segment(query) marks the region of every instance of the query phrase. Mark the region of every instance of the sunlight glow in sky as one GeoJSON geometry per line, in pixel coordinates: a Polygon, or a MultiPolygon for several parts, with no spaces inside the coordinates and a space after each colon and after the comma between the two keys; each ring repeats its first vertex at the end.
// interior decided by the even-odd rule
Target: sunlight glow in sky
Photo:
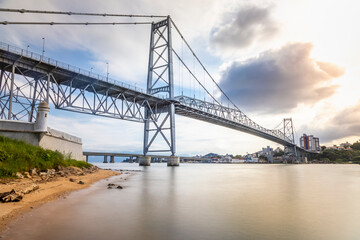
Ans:
{"type": "MultiPolygon", "coordinates": [[[[175,22],[205,65],[218,82],[228,93],[240,109],[261,125],[268,128],[273,128],[285,118],[293,117],[298,139],[303,133],[312,134],[320,138],[320,145],[336,144],[346,141],[352,142],[360,139],[360,69],[358,65],[360,61],[360,31],[357,25],[360,21],[360,2],[353,0],[334,1],[330,0],[257,0],[253,1],[239,0],[219,0],[215,1],[197,0],[184,0],[164,1],[160,0],[106,1],[95,0],[83,1],[27,0],[1,0],[0,8],[18,8],[42,10],[137,14],[152,14],[171,15],[175,22]]],[[[30,44],[30,51],[41,52],[42,44],[42,36],[46,38],[46,56],[86,69],[106,75],[106,62],[109,62],[110,77],[145,88],[146,80],[150,26],[125,27],[18,26],[0,26],[0,41],[24,48],[30,44]]],[[[96,150],[142,152],[143,124],[68,113],[51,109],[49,126],[82,137],[84,150],[96,150]]],[[[177,151],[179,155],[205,154],[209,152],[243,154],[256,151],[268,145],[276,147],[276,144],[247,134],[197,121],[176,116],[176,131],[177,151]]],[[[66,16],[50,16],[29,14],[1,13],[1,21],[70,21],[66,16]]],[[[73,21],[100,21],[96,18],[73,17],[73,21]]],[[[114,21],[110,18],[101,21],[114,21]]]]}

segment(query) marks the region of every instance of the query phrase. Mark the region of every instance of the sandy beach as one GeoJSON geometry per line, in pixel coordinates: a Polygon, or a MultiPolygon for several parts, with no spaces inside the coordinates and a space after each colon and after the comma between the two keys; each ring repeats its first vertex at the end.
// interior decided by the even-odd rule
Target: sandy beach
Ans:
{"type": "Polygon", "coordinates": [[[22,200],[18,202],[0,203],[0,232],[4,231],[10,222],[22,214],[50,201],[52,201],[73,191],[89,187],[93,183],[97,181],[121,174],[121,173],[109,170],[98,169],[96,172],[91,173],[87,173],[83,175],[72,175],[64,177],[57,176],[57,177],[44,181],[39,177],[8,180],[0,180],[0,193],[11,191],[13,188],[16,192],[20,192],[36,184],[39,188],[36,190],[24,195],[22,200]]]}

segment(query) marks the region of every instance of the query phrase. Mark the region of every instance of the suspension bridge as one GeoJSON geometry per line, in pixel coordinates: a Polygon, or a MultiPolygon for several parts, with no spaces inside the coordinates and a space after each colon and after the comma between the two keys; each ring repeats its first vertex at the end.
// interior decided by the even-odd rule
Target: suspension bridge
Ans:
{"type": "MultiPolygon", "coordinates": [[[[176,114],[229,128],[254,135],[275,142],[284,146],[286,151],[300,161],[309,153],[295,144],[293,124],[291,118],[285,118],[280,126],[275,129],[268,129],[253,121],[234,104],[210,74],[188,43],[170,16],[121,15],[118,17],[143,17],[160,18],[156,21],[148,22],[116,22],[110,23],[82,22],[0,22],[4,25],[19,24],[46,24],[50,25],[65,24],[71,25],[78,24],[88,25],[105,24],[147,24],[151,25],[148,68],[146,90],[98,74],[75,67],[33,52],[0,42],[0,119],[32,121],[35,119],[37,106],[43,101],[50,103],[57,109],[143,123],[144,127],[143,156],[139,163],[143,165],[150,165],[150,159],[149,154],[160,153],[169,155],[168,166],[179,165],[179,159],[176,155],[175,120],[176,114]],[[173,44],[174,33],[178,38],[179,51],[173,44]],[[180,69],[174,70],[175,60],[180,69]],[[184,54],[184,47],[188,53],[187,58],[184,54]],[[191,59],[189,64],[189,55],[191,59]]],[[[0,9],[0,11],[11,12],[48,14],[86,15],[95,16],[90,13],[57,12],[5,9],[0,9]]]]}

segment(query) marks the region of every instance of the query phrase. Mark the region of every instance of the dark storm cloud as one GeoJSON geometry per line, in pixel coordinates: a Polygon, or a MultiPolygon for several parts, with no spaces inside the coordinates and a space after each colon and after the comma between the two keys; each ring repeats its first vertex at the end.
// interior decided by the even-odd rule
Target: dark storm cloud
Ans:
{"type": "Polygon", "coordinates": [[[262,113],[269,113],[286,112],[294,108],[299,104],[313,104],[334,94],[338,86],[334,85],[329,82],[332,78],[341,76],[345,71],[334,64],[323,62],[319,62],[309,57],[313,46],[311,43],[296,43],[289,44],[277,50],[272,50],[262,53],[256,58],[250,59],[244,62],[234,62],[222,73],[220,85],[225,91],[236,103],[239,107],[247,111],[254,111],[262,113]]]}
{"type": "Polygon", "coordinates": [[[270,12],[271,8],[262,8],[255,6],[246,6],[239,9],[232,19],[228,20],[230,22],[222,25],[212,30],[211,39],[212,43],[218,46],[229,48],[243,48],[248,46],[254,41],[263,39],[267,39],[274,35],[278,30],[276,23],[271,19],[270,12]]]}

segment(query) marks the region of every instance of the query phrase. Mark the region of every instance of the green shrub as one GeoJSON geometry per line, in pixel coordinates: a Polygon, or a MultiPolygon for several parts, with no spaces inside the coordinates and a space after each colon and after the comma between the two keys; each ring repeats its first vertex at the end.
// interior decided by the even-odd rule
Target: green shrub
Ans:
{"type": "Polygon", "coordinates": [[[6,161],[6,160],[10,158],[10,155],[5,151],[1,149],[0,150],[0,162],[6,161]]]}
{"type": "Polygon", "coordinates": [[[65,156],[58,151],[53,151],[30,145],[25,143],[25,142],[14,140],[0,136],[0,178],[9,177],[15,176],[16,172],[20,172],[23,173],[31,169],[36,168],[40,170],[44,170],[53,168],[56,169],[60,166],[74,166],[82,168],[87,168],[91,167],[91,164],[81,161],[77,161],[69,157],[71,156],[65,156]]]}
{"type": "Polygon", "coordinates": [[[360,156],[358,156],[353,159],[353,163],[357,163],[360,164],[360,156]]]}
{"type": "Polygon", "coordinates": [[[90,168],[92,165],[88,163],[83,161],[79,161],[71,159],[67,160],[65,160],[66,164],[65,166],[73,166],[81,168],[90,168]]]}

